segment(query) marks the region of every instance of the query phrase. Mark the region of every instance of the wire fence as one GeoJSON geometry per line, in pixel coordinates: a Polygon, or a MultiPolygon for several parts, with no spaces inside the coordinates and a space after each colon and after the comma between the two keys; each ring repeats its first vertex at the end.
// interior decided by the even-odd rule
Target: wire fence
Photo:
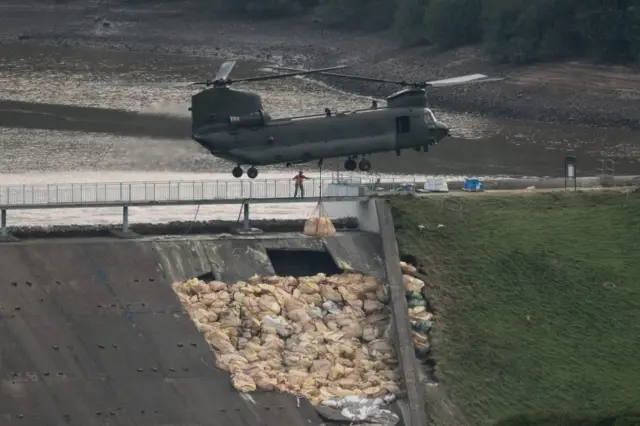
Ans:
{"type": "MultiPolygon", "coordinates": [[[[146,204],[188,201],[287,199],[302,195],[296,189],[294,181],[290,179],[264,179],[244,180],[234,180],[134,182],[37,184],[0,186],[0,207],[40,206],[55,205],[103,205],[146,204]]],[[[423,179],[419,185],[415,178],[385,179],[365,179],[358,177],[332,175],[325,179],[308,179],[304,184],[304,198],[331,197],[362,197],[381,191],[414,191],[426,183],[423,179]]]]}
{"type": "MultiPolygon", "coordinates": [[[[0,206],[43,205],[67,205],[159,203],[168,202],[211,200],[278,199],[290,198],[296,195],[294,182],[289,180],[254,180],[250,181],[238,180],[226,181],[195,181],[153,182],[83,183],[26,185],[4,186],[0,187],[0,206]]],[[[323,181],[312,179],[304,183],[305,197],[319,197],[321,193],[326,196],[339,196],[343,197],[358,196],[359,192],[349,185],[335,185],[329,189],[330,180],[323,181]]]]}

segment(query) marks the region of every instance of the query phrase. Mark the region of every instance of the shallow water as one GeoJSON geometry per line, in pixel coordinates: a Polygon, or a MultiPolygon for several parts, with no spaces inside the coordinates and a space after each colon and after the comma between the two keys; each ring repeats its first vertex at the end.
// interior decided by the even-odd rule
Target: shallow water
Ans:
{"type": "MultiPolygon", "coordinates": [[[[48,103],[94,108],[111,108],[129,111],[140,134],[150,133],[148,137],[136,137],[79,131],[57,131],[21,128],[14,111],[3,109],[0,101],[0,120],[17,127],[0,128],[0,148],[5,154],[0,160],[0,168],[7,172],[119,170],[160,171],[230,171],[231,165],[210,155],[189,139],[188,105],[193,90],[125,85],[133,83],[200,80],[214,74],[220,60],[134,52],[98,52],[89,50],[35,47],[0,46],[0,100],[24,102],[20,116],[31,117],[26,110],[48,103]],[[167,131],[173,136],[158,138],[157,134],[167,120],[155,114],[171,115],[178,123],[167,131]],[[134,113],[144,113],[146,121],[136,120],[134,113]]],[[[398,158],[395,154],[379,154],[372,156],[375,171],[385,173],[527,175],[560,176],[563,170],[562,158],[567,152],[578,156],[582,174],[594,174],[601,158],[615,158],[617,174],[638,173],[640,153],[637,131],[583,128],[520,121],[487,119],[470,115],[447,113],[436,109],[437,117],[451,126],[453,136],[426,153],[408,152],[398,158]]],[[[369,104],[370,99],[334,90],[308,79],[294,78],[237,86],[259,92],[268,111],[275,117],[321,112],[326,107],[342,110],[360,108],[369,104]]],[[[107,125],[116,130],[126,125],[119,121],[111,122],[107,113],[87,109],[85,118],[83,111],[61,112],[32,118],[23,127],[39,126],[54,128],[60,123],[68,128],[107,125]]],[[[244,76],[258,72],[259,62],[238,62],[232,76],[244,76]]],[[[343,160],[329,161],[329,167],[337,167],[343,160]]],[[[271,167],[263,169],[262,173],[283,168],[271,167]]]]}

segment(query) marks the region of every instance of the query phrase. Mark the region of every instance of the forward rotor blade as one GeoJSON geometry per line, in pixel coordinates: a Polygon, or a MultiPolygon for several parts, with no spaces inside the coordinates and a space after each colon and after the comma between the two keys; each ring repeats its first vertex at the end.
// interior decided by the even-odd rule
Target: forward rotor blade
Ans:
{"type": "Polygon", "coordinates": [[[489,77],[483,74],[472,74],[463,76],[440,80],[430,81],[426,82],[426,85],[432,87],[443,87],[459,85],[474,83],[481,83],[486,82],[503,80],[503,78],[495,77],[489,77]]]}
{"type": "Polygon", "coordinates": [[[135,83],[113,82],[108,83],[106,82],[93,82],[85,84],[89,86],[107,87],[111,86],[124,87],[143,87],[166,88],[184,88],[196,85],[205,84],[207,82],[172,82],[150,83],[135,83]]]}
{"type": "MultiPolygon", "coordinates": [[[[338,77],[370,82],[385,83],[392,84],[405,85],[409,85],[409,83],[402,81],[398,81],[382,79],[366,77],[345,74],[326,72],[319,72],[320,74],[328,76],[338,77]]],[[[272,67],[271,70],[295,71],[297,70],[293,68],[281,67],[272,67]]]]}
{"type": "Polygon", "coordinates": [[[235,59],[234,61],[228,61],[223,63],[220,67],[216,75],[215,76],[214,81],[226,80],[230,74],[236,63],[235,59]]]}
{"type": "MultiPolygon", "coordinates": [[[[268,76],[248,77],[249,78],[234,79],[233,82],[243,82],[262,81],[290,77],[294,76],[311,74],[316,73],[322,73],[326,71],[341,69],[347,68],[349,66],[339,66],[319,69],[309,70],[293,70],[296,72],[289,72],[287,73],[268,76]]],[[[276,67],[271,69],[277,69],[276,67]]]]}

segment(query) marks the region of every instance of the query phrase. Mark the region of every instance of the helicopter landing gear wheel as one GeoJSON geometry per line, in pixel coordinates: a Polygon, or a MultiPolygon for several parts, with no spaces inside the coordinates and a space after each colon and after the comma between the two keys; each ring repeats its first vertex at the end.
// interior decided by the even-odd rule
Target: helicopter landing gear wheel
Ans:
{"type": "Polygon", "coordinates": [[[356,161],[351,158],[350,158],[345,161],[344,166],[345,170],[349,171],[353,171],[356,169],[357,165],[356,161]]]}
{"type": "Polygon", "coordinates": [[[258,170],[254,167],[250,167],[247,171],[247,176],[251,179],[255,179],[258,175],[258,170]]]}
{"type": "Polygon", "coordinates": [[[370,161],[366,159],[363,159],[359,162],[358,167],[361,171],[366,172],[370,171],[372,166],[370,161]]]}
{"type": "Polygon", "coordinates": [[[232,171],[232,175],[236,178],[238,178],[242,177],[243,173],[243,171],[241,167],[240,166],[236,166],[232,171]]]}

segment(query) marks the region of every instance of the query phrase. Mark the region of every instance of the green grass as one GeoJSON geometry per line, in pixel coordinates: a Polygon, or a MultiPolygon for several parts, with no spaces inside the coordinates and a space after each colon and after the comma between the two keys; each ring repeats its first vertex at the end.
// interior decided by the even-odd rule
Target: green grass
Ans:
{"type": "Polygon", "coordinates": [[[433,337],[438,363],[437,370],[448,395],[469,420],[480,425],[498,424],[502,425],[593,424],[592,419],[603,419],[602,425],[614,424],[605,419],[627,417],[626,425],[639,424],[630,417],[640,412],[640,199],[639,195],[601,192],[510,196],[435,197],[421,200],[393,199],[392,203],[400,253],[414,255],[427,276],[427,293],[438,312],[433,337]],[[425,225],[424,233],[418,232],[418,225],[425,225]]]}

